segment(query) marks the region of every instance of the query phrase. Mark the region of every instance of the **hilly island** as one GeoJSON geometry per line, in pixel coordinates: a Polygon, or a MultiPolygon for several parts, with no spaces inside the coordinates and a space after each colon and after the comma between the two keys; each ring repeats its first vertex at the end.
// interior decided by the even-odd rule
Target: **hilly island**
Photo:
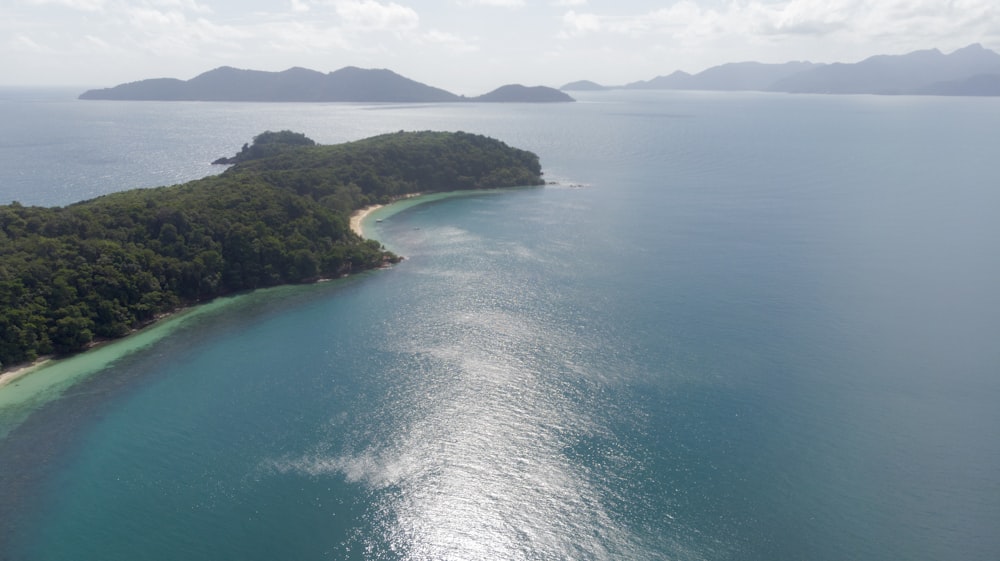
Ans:
{"type": "Polygon", "coordinates": [[[276,72],[220,67],[185,81],[172,78],[156,78],[123,84],[110,88],[88,90],[78,97],[85,100],[190,101],[291,102],[392,102],[423,103],[456,102],[573,102],[574,98],[556,89],[542,86],[528,87],[518,84],[509,84],[477,97],[465,97],[409,79],[387,69],[367,69],[347,67],[326,74],[313,70],[296,67],[276,72]]]}
{"type": "Polygon", "coordinates": [[[538,156],[488,137],[460,132],[400,132],[337,145],[317,145],[302,134],[286,131],[259,134],[235,156],[223,160],[233,165],[221,174],[178,185],[120,192],[63,207],[28,207],[15,202],[0,207],[0,368],[28,362],[44,355],[64,355],[82,351],[96,341],[119,338],[173,310],[231,293],[281,284],[311,282],[376,268],[399,259],[375,241],[363,239],[348,228],[352,211],[414,193],[536,185],[543,184],[538,156]]]}

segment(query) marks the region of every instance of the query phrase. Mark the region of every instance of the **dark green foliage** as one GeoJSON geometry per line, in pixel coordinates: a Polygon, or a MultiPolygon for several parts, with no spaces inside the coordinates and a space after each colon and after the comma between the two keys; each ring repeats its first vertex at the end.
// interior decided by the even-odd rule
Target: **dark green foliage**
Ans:
{"type": "Polygon", "coordinates": [[[254,137],[252,144],[244,144],[240,152],[230,158],[220,158],[214,161],[213,164],[233,164],[254,159],[259,159],[273,156],[284,150],[305,146],[314,146],[315,142],[301,133],[285,130],[280,132],[267,131],[254,137]]]}
{"type": "Polygon", "coordinates": [[[266,159],[244,162],[227,171],[227,174],[253,173],[262,175],[267,182],[309,197],[335,209],[357,208],[369,204],[385,202],[409,193],[533,185],[542,185],[540,164],[536,154],[512,148],[501,142],[484,136],[460,132],[450,133],[425,131],[393,133],[345,144],[286,151],[266,159]]]}
{"type": "Polygon", "coordinates": [[[0,207],[0,364],[13,365],[52,353],[63,354],[79,351],[95,340],[119,337],[181,305],[199,302],[230,292],[342,275],[379,266],[394,259],[378,242],[359,238],[348,229],[349,213],[358,207],[415,192],[541,184],[538,157],[485,137],[462,133],[397,133],[337,146],[318,146],[300,134],[285,131],[258,135],[253,146],[281,145],[274,154],[240,162],[221,175],[174,186],[121,192],[61,208],[25,207],[17,203],[0,207]]]}

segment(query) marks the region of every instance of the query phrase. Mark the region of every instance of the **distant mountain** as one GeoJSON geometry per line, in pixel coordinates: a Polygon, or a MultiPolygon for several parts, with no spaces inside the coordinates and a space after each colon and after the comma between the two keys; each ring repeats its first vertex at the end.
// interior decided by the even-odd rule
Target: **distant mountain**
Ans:
{"type": "Polygon", "coordinates": [[[597,91],[610,89],[610,88],[588,80],[579,80],[581,81],[572,82],[564,85],[559,88],[559,90],[566,91],[597,91]]]}
{"type": "Polygon", "coordinates": [[[903,55],[884,55],[874,56],[857,63],[849,64],[840,63],[827,65],[802,72],[777,81],[766,89],[773,91],[796,93],[871,94],[919,94],[933,84],[941,82],[961,81],[980,74],[1000,74],[1000,55],[984,48],[978,44],[974,44],[947,55],[936,49],[917,51],[903,55]]]}
{"type": "Polygon", "coordinates": [[[681,71],[677,71],[667,76],[661,76],[645,82],[636,82],[626,85],[625,89],[668,89],[729,91],[752,90],[764,90],[777,81],[800,72],[818,67],[821,65],[807,62],[790,62],[782,64],[768,64],[756,62],[742,62],[738,63],[730,63],[710,68],[697,74],[692,75],[681,71]]]}
{"type": "Polygon", "coordinates": [[[439,88],[432,87],[401,76],[389,70],[372,70],[353,67],[346,67],[328,74],[327,88],[332,98],[327,101],[394,102],[437,102],[460,101],[461,97],[439,88]]]}
{"type": "MultiPolygon", "coordinates": [[[[185,81],[172,78],[158,78],[123,84],[111,88],[90,90],[80,95],[80,99],[95,100],[225,101],[262,102],[458,102],[470,99],[406,78],[387,69],[366,69],[347,67],[326,74],[312,70],[296,67],[280,72],[273,72],[220,67],[185,81]]],[[[488,94],[471,99],[477,101],[524,101],[529,102],[574,101],[569,96],[551,88],[525,88],[521,86],[506,86],[488,94]]]]}
{"type": "Polygon", "coordinates": [[[372,102],[436,102],[459,101],[460,97],[444,90],[425,85],[384,69],[364,69],[348,67],[326,74],[303,68],[293,68],[280,72],[272,72],[220,67],[186,81],[167,78],[145,80],[124,84],[111,88],[87,91],[81,95],[80,99],[131,100],[242,101],[290,101],[313,102],[353,101],[372,102]]]}
{"type": "Polygon", "coordinates": [[[694,89],[690,87],[693,76],[686,72],[678,70],[666,76],[658,76],[652,79],[645,81],[637,81],[626,84],[622,89],[694,89]]]}
{"type": "Polygon", "coordinates": [[[469,99],[473,101],[486,102],[571,102],[576,100],[559,90],[543,86],[528,87],[518,84],[504,85],[486,94],[469,99]]]}
{"type": "MultiPolygon", "coordinates": [[[[782,64],[767,64],[756,62],[728,63],[694,74],[678,71],[645,81],[633,82],[620,87],[626,89],[656,90],[763,91],[795,93],[946,95],[1000,95],[1000,55],[975,43],[946,55],[936,49],[917,51],[903,55],[879,55],[854,63],[821,64],[808,62],[790,62],[782,64]]],[[[580,84],[594,84],[587,81],[569,83],[563,89],[580,84]]]]}

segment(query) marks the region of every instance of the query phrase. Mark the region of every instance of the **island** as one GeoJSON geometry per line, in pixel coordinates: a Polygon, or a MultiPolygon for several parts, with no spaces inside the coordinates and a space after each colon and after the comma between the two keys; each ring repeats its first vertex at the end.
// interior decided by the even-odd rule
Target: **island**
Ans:
{"type": "Polygon", "coordinates": [[[610,87],[601,85],[595,82],[588,80],[580,80],[565,84],[558,89],[564,91],[601,91],[611,89],[610,87]]]}
{"type": "Polygon", "coordinates": [[[544,184],[538,156],[484,136],[460,132],[398,132],[338,145],[319,145],[298,132],[268,130],[243,147],[223,173],[179,185],[125,191],[62,207],[28,207],[15,202],[0,207],[0,369],[26,363],[41,356],[74,354],[99,341],[120,338],[174,310],[227,294],[282,284],[314,282],[380,267],[399,260],[376,241],[364,239],[349,229],[350,213],[373,204],[384,204],[412,193],[538,185],[544,184]]]}
{"type": "Polygon", "coordinates": [[[496,89],[486,94],[473,98],[472,101],[491,102],[517,102],[538,103],[571,102],[575,100],[567,94],[559,90],[542,86],[529,87],[518,84],[510,84],[496,89]]]}
{"type": "Polygon", "coordinates": [[[182,101],[281,102],[443,103],[448,102],[571,102],[576,100],[557,89],[543,86],[527,87],[517,84],[503,86],[489,93],[474,97],[462,96],[412,80],[387,69],[365,69],[349,66],[326,74],[313,70],[297,67],[278,72],[241,69],[225,66],[201,74],[187,81],[173,78],[155,78],[122,84],[109,88],[88,90],[78,97],[84,100],[182,101]]]}

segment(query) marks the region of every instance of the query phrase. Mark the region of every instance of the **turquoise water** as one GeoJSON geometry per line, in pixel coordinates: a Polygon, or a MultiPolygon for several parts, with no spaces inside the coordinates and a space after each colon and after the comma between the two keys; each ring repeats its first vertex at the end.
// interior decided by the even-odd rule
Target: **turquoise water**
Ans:
{"type": "MultiPolygon", "coordinates": [[[[428,128],[482,132],[538,153],[553,186],[428,201],[368,223],[366,231],[408,258],[396,267],[341,281],[255,293],[191,320],[150,346],[130,352],[18,423],[0,443],[0,559],[600,559],[753,560],[996,559],[1000,554],[1000,408],[1000,308],[993,136],[1000,122],[997,100],[617,92],[586,95],[581,103],[562,106],[299,106],[52,103],[84,124],[112,109],[127,123],[135,110],[155,127],[143,136],[174,138],[177,124],[197,115],[218,139],[232,114],[277,121],[332,131],[328,135],[428,128]]],[[[63,182],[51,200],[84,186],[63,182]]]]}

